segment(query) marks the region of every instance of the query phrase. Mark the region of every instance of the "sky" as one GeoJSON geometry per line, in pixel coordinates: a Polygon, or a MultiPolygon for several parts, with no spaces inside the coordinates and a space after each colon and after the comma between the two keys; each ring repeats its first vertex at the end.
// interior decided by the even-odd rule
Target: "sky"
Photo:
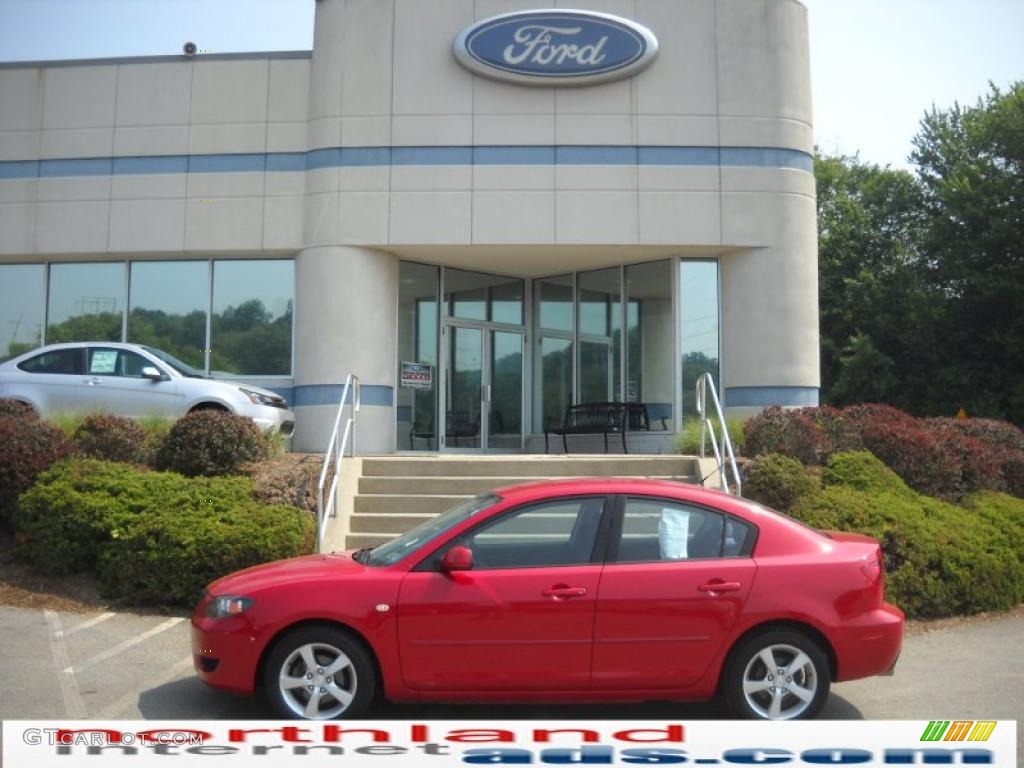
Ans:
{"type": "MultiPolygon", "coordinates": [[[[816,142],[825,153],[859,154],[861,160],[907,168],[912,140],[922,116],[933,104],[945,108],[956,102],[972,104],[988,89],[989,80],[1002,87],[1024,78],[1024,0],[803,0],[809,11],[812,78],[816,142]]],[[[310,49],[312,42],[314,0],[0,0],[0,61],[176,54],[186,40],[195,41],[201,51],[220,52],[310,49]]]]}

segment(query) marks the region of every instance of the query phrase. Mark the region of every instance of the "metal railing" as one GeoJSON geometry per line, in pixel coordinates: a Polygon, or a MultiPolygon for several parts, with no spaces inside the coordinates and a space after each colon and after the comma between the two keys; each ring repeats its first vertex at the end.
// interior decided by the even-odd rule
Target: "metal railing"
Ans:
{"type": "Polygon", "coordinates": [[[341,473],[342,462],[347,446],[350,456],[354,456],[356,431],[356,416],[360,408],[360,382],[357,376],[350,374],[345,382],[317,487],[317,551],[322,553],[324,549],[324,538],[328,517],[334,517],[336,513],[337,490],[341,473]],[[325,495],[326,479],[333,459],[334,470],[329,489],[325,495]],[[346,406],[350,407],[349,417],[341,428],[343,414],[346,406]],[[352,396],[349,403],[350,391],[352,396]]]}
{"type": "Polygon", "coordinates": [[[728,428],[712,378],[709,373],[703,373],[698,377],[695,388],[696,408],[701,420],[701,429],[700,452],[703,458],[706,453],[706,437],[709,436],[717,465],[721,488],[725,492],[730,492],[727,468],[731,471],[733,483],[735,487],[735,495],[742,495],[742,484],[728,428]],[[707,396],[709,391],[720,428],[720,441],[716,438],[714,426],[707,412],[707,396]]]}

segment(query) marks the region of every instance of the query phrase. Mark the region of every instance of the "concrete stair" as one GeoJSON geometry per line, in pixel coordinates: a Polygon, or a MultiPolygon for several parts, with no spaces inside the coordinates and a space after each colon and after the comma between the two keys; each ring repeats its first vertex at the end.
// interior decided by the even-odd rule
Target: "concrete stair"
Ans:
{"type": "Polygon", "coordinates": [[[665,455],[560,456],[556,455],[447,456],[430,455],[421,457],[398,456],[380,457],[364,457],[344,543],[345,548],[369,546],[383,543],[465,499],[505,486],[549,478],[583,476],[631,476],[669,479],[698,483],[700,476],[696,458],[665,455]]]}

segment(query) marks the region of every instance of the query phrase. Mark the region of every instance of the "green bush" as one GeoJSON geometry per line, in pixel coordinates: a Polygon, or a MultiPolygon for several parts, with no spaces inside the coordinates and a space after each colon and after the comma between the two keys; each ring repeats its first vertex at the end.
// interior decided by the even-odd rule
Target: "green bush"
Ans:
{"type": "Polygon", "coordinates": [[[845,486],[861,491],[914,496],[913,492],[900,477],[869,451],[856,451],[836,454],[831,457],[822,473],[822,483],[826,486],[845,486]]]}
{"type": "Polygon", "coordinates": [[[802,498],[793,509],[793,515],[816,528],[860,532],[880,540],[885,557],[888,599],[900,606],[912,618],[932,618],[1008,609],[1024,599],[1024,563],[1021,558],[1021,524],[1007,521],[1024,519],[1024,501],[1004,494],[986,493],[969,497],[969,507],[960,507],[913,492],[864,454],[839,454],[825,472],[823,493],[802,498]]]}
{"type": "MultiPolygon", "coordinates": [[[[700,454],[701,422],[699,418],[688,418],[683,423],[681,432],[676,436],[675,443],[676,452],[683,455],[696,455],[700,454]]],[[[727,429],[736,455],[743,453],[745,439],[744,434],[745,420],[741,418],[726,416],[727,429]]],[[[716,440],[720,435],[720,428],[716,417],[711,420],[716,429],[716,440]]],[[[705,445],[710,454],[711,448],[710,437],[707,437],[705,445]]]]}
{"type": "Polygon", "coordinates": [[[242,477],[189,479],[174,473],[144,471],[126,464],[69,458],[41,475],[34,487],[23,496],[16,519],[17,554],[43,573],[60,574],[96,571],[104,596],[130,603],[191,604],[207,583],[234,570],[269,561],[311,552],[315,537],[312,515],[292,507],[261,505],[252,499],[252,480],[242,477]]]}
{"type": "Polygon", "coordinates": [[[256,564],[311,553],[315,537],[314,524],[311,515],[292,507],[262,505],[251,501],[243,505],[209,509],[165,510],[138,519],[100,549],[97,573],[101,590],[106,596],[133,603],[195,605],[207,583],[227,574],[256,564]]]}
{"type": "Polygon", "coordinates": [[[156,468],[171,470],[189,476],[213,476],[237,473],[241,463],[267,458],[268,444],[259,429],[251,419],[221,411],[202,410],[187,414],[172,426],[156,455],[156,468]]]}
{"type": "Polygon", "coordinates": [[[817,481],[799,461],[780,454],[767,454],[748,461],[744,469],[743,491],[745,497],[780,511],[789,512],[798,501],[817,492],[820,487],[817,481]]]}
{"type": "Polygon", "coordinates": [[[60,431],[32,417],[27,417],[20,412],[13,415],[0,416],[0,523],[7,521],[15,511],[19,496],[28,489],[40,474],[69,452],[69,445],[60,431]]]}
{"type": "Polygon", "coordinates": [[[86,416],[75,430],[72,436],[76,451],[81,457],[141,464],[147,461],[147,434],[143,427],[131,419],[105,414],[91,414],[86,416]]]}
{"type": "Polygon", "coordinates": [[[246,505],[252,501],[252,483],[247,477],[187,479],[178,474],[142,471],[130,465],[89,459],[66,459],[40,475],[33,487],[22,496],[15,522],[19,556],[44,573],[67,574],[94,569],[100,546],[125,530],[136,518],[155,515],[167,510],[174,513],[195,510],[218,511],[246,505]]]}

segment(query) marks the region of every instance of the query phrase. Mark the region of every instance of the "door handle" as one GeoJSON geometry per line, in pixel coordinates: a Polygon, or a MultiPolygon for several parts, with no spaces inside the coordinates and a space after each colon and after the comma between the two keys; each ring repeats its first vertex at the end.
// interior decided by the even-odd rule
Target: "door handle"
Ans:
{"type": "Polygon", "coordinates": [[[715,580],[698,586],[699,591],[711,593],[722,592],[737,591],[741,589],[741,584],[738,582],[728,582],[720,580],[715,580]]]}
{"type": "Polygon", "coordinates": [[[549,597],[556,599],[566,599],[572,597],[581,597],[586,595],[587,591],[585,587],[575,587],[564,585],[557,585],[540,591],[542,596],[549,597]]]}

